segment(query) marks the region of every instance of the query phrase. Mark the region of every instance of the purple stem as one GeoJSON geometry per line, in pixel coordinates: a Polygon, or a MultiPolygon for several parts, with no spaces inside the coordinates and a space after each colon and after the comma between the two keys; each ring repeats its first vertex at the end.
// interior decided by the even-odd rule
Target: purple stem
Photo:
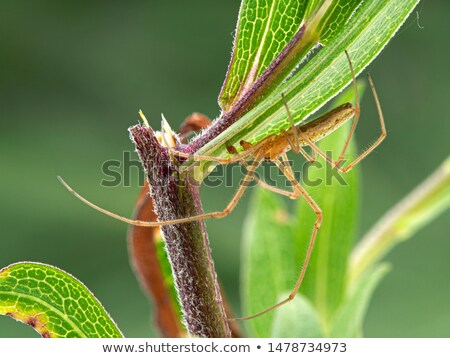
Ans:
{"type": "MultiPolygon", "coordinates": [[[[212,259],[208,237],[203,221],[193,221],[188,223],[161,226],[162,234],[172,269],[184,316],[185,324],[190,334],[200,337],[211,338],[219,338],[230,337],[230,332],[212,259]]],[[[150,193],[154,202],[154,209],[160,221],[164,221],[196,215],[202,211],[198,188],[179,178],[178,169],[170,159],[167,151],[158,141],[152,129],[138,125],[129,129],[131,138],[135,145],[141,161],[147,174],[150,187],[150,193]]]]}

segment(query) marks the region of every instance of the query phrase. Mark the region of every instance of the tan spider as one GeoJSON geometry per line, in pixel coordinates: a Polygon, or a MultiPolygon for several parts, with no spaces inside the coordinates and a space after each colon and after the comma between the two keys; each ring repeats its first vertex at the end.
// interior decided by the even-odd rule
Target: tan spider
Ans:
{"type": "MultiPolygon", "coordinates": [[[[189,154],[174,150],[171,146],[167,145],[169,152],[174,156],[200,161],[205,160],[218,162],[224,164],[239,162],[246,166],[247,172],[241,184],[227,206],[221,211],[206,213],[188,217],[165,221],[150,222],[125,218],[99,207],[81,196],[59,177],[58,178],[69,191],[84,203],[105,214],[132,225],[149,227],[156,226],[170,225],[211,218],[221,218],[227,216],[235,207],[252,180],[256,180],[259,185],[274,192],[294,199],[302,196],[314,211],[317,217],[311,235],[306,255],[296,283],[290,295],[282,301],[256,314],[246,317],[237,319],[248,319],[256,317],[283,305],[294,298],[300,287],[306,272],[318,231],[322,221],[322,211],[315,201],[296,179],[286,154],[291,149],[296,153],[301,153],[308,161],[314,161],[316,153],[341,172],[346,172],[350,170],[378,146],[385,137],[386,133],[383,115],[376,91],[370,76],[367,77],[376,103],[381,129],[381,134],[375,142],[348,165],[342,168],[341,165],[359,119],[360,107],[354,71],[349,55],[345,51],[351,71],[355,97],[355,108],[351,103],[346,103],[304,125],[295,126],[285,98],[282,96],[291,127],[287,130],[283,130],[278,134],[272,134],[254,145],[244,141],[239,142],[244,150],[240,153],[232,146],[227,146],[227,150],[232,156],[228,158],[189,154]],[[337,129],[352,117],[354,117],[349,133],[338,160],[335,161],[320,149],[315,143],[337,129]],[[292,191],[284,190],[270,185],[256,178],[255,171],[264,160],[273,161],[292,185],[292,191]],[[308,146],[312,149],[312,157],[302,148],[308,146]]],[[[162,136],[165,142],[164,132],[162,136]]]]}

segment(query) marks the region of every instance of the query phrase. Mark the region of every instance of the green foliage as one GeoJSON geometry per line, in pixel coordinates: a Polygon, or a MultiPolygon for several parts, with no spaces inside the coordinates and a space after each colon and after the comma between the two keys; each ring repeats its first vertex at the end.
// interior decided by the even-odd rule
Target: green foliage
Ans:
{"type": "MultiPolygon", "coordinates": [[[[305,43],[302,49],[308,48],[309,44],[316,45],[320,48],[307,63],[286,81],[279,86],[267,88],[270,93],[264,93],[261,100],[239,120],[201,149],[198,153],[217,156],[226,156],[226,142],[239,147],[238,142],[243,139],[254,144],[271,134],[290,127],[281,99],[281,93],[285,94],[292,112],[297,123],[311,115],[345,87],[351,80],[351,74],[345,54],[345,49],[349,52],[356,73],[360,72],[374,59],[393,36],[415,6],[419,0],[381,0],[364,2],[358,7],[358,1],[349,2],[345,7],[341,1],[316,1],[309,5],[314,11],[308,8],[306,13],[313,17],[305,19],[307,31],[300,41],[305,43]],[[344,25],[336,25],[338,21],[342,21],[344,25]],[[320,45],[323,37],[325,45],[320,45]]],[[[301,50],[292,60],[290,64],[294,68],[306,59],[305,54],[301,50]]],[[[246,78],[246,71],[243,66],[237,78],[246,78]]],[[[228,83],[235,81],[229,74],[223,88],[228,88],[228,83]]],[[[232,58],[231,71],[235,63],[239,63],[238,59],[232,58]]],[[[283,23],[274,23],[269,25],[283,27],[283,23]]],[[[234,51],[245,56],[245,51],[234,51]]],[[[246,0],[241,8],[246,9],[246,0]]],[[[238,29],[237,40],[241,36],[238,29]]],[[[262,26],[257,29],[267,29],[262,26]]],[[[241,44],[238,40],[235,45],[241,44]]],[[[285,76],[283,71],[280,76],[285,76]]],[[[284,43],[288,40],[283,38],[284,43]]]]}
{"type": "Polygon", "coordinates": [[[121,338],[122,334],[100,303],[86,287],[72,276],[57,268],[47,265],[36,263],[23,262],[14,264],[5,268],[0,271],[0,314],[6,315],[30,325],[44,337],[65,338],[77,337],[102,338],[121,338]]]}

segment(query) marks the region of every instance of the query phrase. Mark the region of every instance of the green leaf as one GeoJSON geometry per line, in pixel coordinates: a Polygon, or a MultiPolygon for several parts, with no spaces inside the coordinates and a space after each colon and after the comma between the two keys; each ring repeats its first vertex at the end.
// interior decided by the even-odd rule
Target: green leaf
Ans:
{"type": "Polygon", "coordinates": [[[223,110],[227,110],[240,99],[252,84],[256,81],[283,49],[289,41],[299,29],[302,22],[307,1],[300,2],[296,0],[280,1],[258,0],[242,0],[233,49],[233,53],[225,81],[219,96],[219,102],[223,110]]]}
{"type": "MultiPolygon", "coordinates": [[[[259,187],[254,189],[249,211],[244,224],[242,250],[241,286],[243,309],[246,315],[256,314],[279,302],[280,295],[290,290],[295,282],[299,267],[301,263],[295,261],[292,238],[293,234],[290,223],[290,219],[282,200],[278,195],[259,187]]],[[[246,322],[253,337],[271,337],[271,328],[275,313],[270,312],[246,322]]]]}
{"type": "MultiPolygon", "coordinates": [[[[334,169],[320,157],[308,168],[307,177],[303,180],[305,188],[322,210],[323,220],[317,236],[311,260],[300,291],[311,300],[325,322],[331,317],[344,297],[346,288],[347,261],[355,236],[358,216],[359,196],[359,171],[358,167],[347,173],[343,174],[334,169]]],[[[297,234],[295,238],[297,252],[297,256],[303,260],[310,240],[312,230],[317,217],[314,212],[304,199],[299,198],[297,209],[297,234]]],[[[347,137],[351,123],[350,122],[326,137],[319,142],[319,146],[336,160],[340,153],[347,137]]],[[[355,158],[356,152],[353,139],[347,151],[346,159],[355,158]]],[[[335,102],[342,102],[353,97],[353,91],[348,91],[335,102]]]]}
{"type": "MultiPolygon", "coordinates": [[[[322,326],[319,315],[311,303],[303,295],[297,295],[292,301],[277,309],[272,329],[272,338],[319,338],[324,337],[322,326]]],[[[279,298],[282,299],[288,296],[289,292],[279,298]]]]}
{"type": "Polygon", "coordinates": [[[400,242],[409,238],[421,228],[429,223],[441,213],[450,208],[450,158],[449,156],[436,171],[383,216],[378,222],[360,241],[352,253],[349,275],[350,282],[357,280],[368,268],[379,260],[391,249],[400,242]]]}
{"type": "Polygon", "coordinates": [[[85,337],[94,338],[119,338],[123,337],[121,332],[97,299],[93,295],[83,284],[72,276],[61,270],[45,264],[26,262],[21,262],[8,266],[0,271],[0,314],[6,315],[30,325],[44,337],[59,338],[85,337]]]}
{"type": "Polygon", "coordinates": [[[380,264],[366,272],[352,287],[348,295],[336,314],[331,324],[330,337],[354,338],[362,336],[362,327],[364,318],[372,295],[377,285],[389,270],[389,265],[385,264],[380,264]]]}
{"type": "MultiPolygon", "coordinates": [[[[377,1],[366,1],[362,3],[340,29],[330,40],[327,35],[328,27],[323,28],[322,33],[326,35],[326,44],[294,75],[236,122],[198,151],[198,154],[218,156],[227,156],[226,143],[239,147],[239,141],[244,140],[253,143],[257,143],[269,135],[289,127],[289,122],[281,98],[281,93],[285,94],[297,123],[313,114],[330,99],[341,91],[351,80],[351,75],[349,65],[344,50],[348,51],[356,72],[360,73],[379,53],[394,35],[418,2],[418,0],[381,0],[377,1]]],[[[328,26],[333,26],[339,18],[333,15],[328,26]]],[[[328,11],[334,11],[332,5],[328,11]]]]}
{"type": "Polygon", "coordinates": [[[350,18],[353,13],[358,7],[362,2],[362,0],[336,0],[338,1],[333,1],[327,13],[324,17],[324,23],[322,26],[323,30],[320,36],[320,43],[325,46],[327,43],[341,32],[347,22],[350,18]]]}
{"type": "Polygon", "coordinates": [[[249,93],[254,96],[247,105],[251,107],[266,97],[291,73],[313,47],[320,43],[325,44],[340,32],[348,19],[362,0],[344,1],[340,0],[310,1],[289,1],[243,0],[239,16],[237,32],[230,66],[219,99],[222,109],[229,110],[249,93]],[[255,92],[254,84],[257,88],[255,92]]]}

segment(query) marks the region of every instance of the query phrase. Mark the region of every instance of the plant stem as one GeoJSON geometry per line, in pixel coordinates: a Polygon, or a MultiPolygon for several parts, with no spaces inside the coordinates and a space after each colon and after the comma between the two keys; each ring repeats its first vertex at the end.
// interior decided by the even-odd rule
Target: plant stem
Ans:
{"type": "MultiPolygon", "coordinates": [[[[190,334],[194,336],[209,338],[217,338],[230,337],[230,332],[212,259],[207,233],[203,221],[194,221],[188,223],[162,226],[162,235],[171,264],[175,281],[183,311],[185,324],[190,334]]],[[[171,161],[167,151],[158,141],[152,129],[138,125],[130,128],[131,138],[135,144],[142,163],[147,173],[155,211],[161,221],[192,216],[202,212],[198,188],[179,178],[176,164],[171,161]]]]}
{"type": "MultiPolygon", "coordinates": [[[[154,305],[153,313],[155,322],[163,338],[180,338],[186,336],[186,331],[182,326],[178,312],[178,307],[171,296],[171,291],[167,284],[165,275],[158,254],[158,241],[161,239],[159,227],[151,227],[129,226],[128,239],[129,255],[131,263],[140,284],[145,293],[150,297],[154,305]]],[[[157,221],[157,216],[153,209],[153,201],[149,194],[149,186],[146,182],[143,188],[142,188],[135,206],[135,213],[133,217],[138,220],[144,220],[157,221]]]]}
{"type": "Polygon", "coordinates": [[[352,253],[349,272],[350,276],[350,282],[354,282],[373,264],[382,258],[386,252],[398,243],[405,240],[411,236],[422,227],[428,223],[450,206],[450,156],[444,162],[436,171],[382,217],[378,222],[363,238],[352,253]]]}

